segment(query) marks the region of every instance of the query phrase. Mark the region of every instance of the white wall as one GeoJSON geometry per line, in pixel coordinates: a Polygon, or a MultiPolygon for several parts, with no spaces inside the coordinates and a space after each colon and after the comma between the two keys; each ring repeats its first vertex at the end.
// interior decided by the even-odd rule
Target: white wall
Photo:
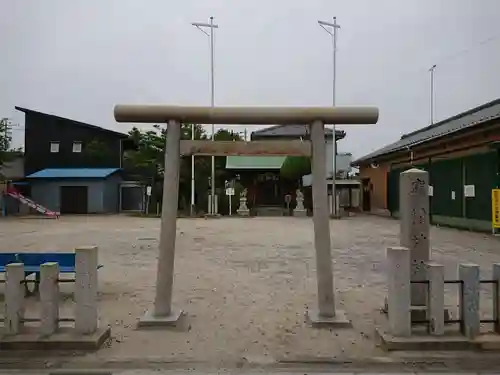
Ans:
{"type": "MultiPolygon", "coordinates": [[[[341,171],[350,172],[351,170],[352,154],[342,153],[337,153],[336,164],[336,168],[337,172],[341,171]]],[[[333,140],[327,140],[326,145],[327,170],[327,178],[332,178],[333,162],[333,140]]]]}
{"type": "MultiPolygon", "coordinates": [[[[350,172],[351,170],[352,155],[344,153],[337,153],[336,164],[336,168],[337,172],[343,171],[350,172]]],[[[333,162],[333,140],[327,140],[326,145],[326,152],[327,178],[332,178],[333,162]]],[[[310,186],[312,182],[312,175],[308,175],[303,177],[303,182],[304,186],[310,186]]]]}

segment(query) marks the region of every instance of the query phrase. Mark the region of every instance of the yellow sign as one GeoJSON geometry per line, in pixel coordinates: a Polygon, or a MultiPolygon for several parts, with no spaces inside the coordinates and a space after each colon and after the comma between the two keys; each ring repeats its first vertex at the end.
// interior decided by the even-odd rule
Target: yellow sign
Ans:
{"type": "Polygon", "coordinates": [[[500,189],[492,189],[492,227],[495,228],[500,228],[500,189]]]}

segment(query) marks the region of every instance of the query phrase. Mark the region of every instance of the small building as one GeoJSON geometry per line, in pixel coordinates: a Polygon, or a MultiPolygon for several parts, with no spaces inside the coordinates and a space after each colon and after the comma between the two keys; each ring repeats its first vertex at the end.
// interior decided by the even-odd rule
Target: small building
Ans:
{"type": "MultiPolygon", "coordinates": [[[[281,215],[286,207],[285,195],[290,195],[295,198],[295,191],[300,186],[300,181],[291,181],[280,177],[280,170],[287,156],[227,156],[226,161],[226,169],[237,175],[241,183],[247,190],[248,207],[254,215],[281,215]]],[[[251,133],[251,140],[289,140],[310,139],[309,129],[308,125],[275,125],[251,133]]],[[[333,129],[325,128],[327,167],[327,176],[331,179],[333,168],[333,129]]],[[[345,138],[345,132],[337,129],[335,139],[339,140],[345,138]]],[[[311,206],[309,195],[306,190],[305,199],[306,208],[311,206]]]]}
{"type": "Polygon", "coordinates": [[[25,114],[24,172],[29,175],[43,169],[52,168],[122,168],[123,152],[128,148],[133,146],[128,134],[118,132],[82,122],[58,116],[20,107],[14,107],[25,114]]]}
{"type": "Polygon", "coordinates": [[[92,214],[115,213],[119,211],[120,195],[119,190],[121,179],[118,168],[77,168],[73,169],[55,168],[48,168],[34,173],[26,177],[31,186],[31,198],[39,204],[53,211],[63,214],[92,214]]]}
{"type": "Polygon", "coordinates": [[[499,186],[500,158],[499,154],[500,136],[500,98],[405,135],[397,141],[354,161],[353,165],[359,167],[359,174],[363,185],[362,206],[364,211],[376,212],[398,217],[399,209],[399,174],[412,167],[423,169],[429,171],[430,187],[430,199],[431,219],[433,223],[477,230],[491,230],[492,209],[491,190],[499,186]]]}
{"type": "Polygon", "coordinates": [[[128,209],[136,211],[141,210],[144,204],[144,186],[133,181],[123,181],[122,165],[124,152],[135,147],[128,134],[122,133],[63,117],[20,107],[15,108],[25,113],[25,138],[22,181],[11,184],[11,189],[15,189],[15,194],[10,194],[9,200],[17,199],[36,209],[38,204],[50,210],[64,214],[117,213],[128,209]]]}

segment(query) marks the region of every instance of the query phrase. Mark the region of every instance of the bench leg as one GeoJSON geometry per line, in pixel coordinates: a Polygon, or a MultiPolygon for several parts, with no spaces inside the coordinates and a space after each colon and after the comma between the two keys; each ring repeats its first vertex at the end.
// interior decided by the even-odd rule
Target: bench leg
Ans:
{"type": "Polygon", "coordinates": [[[33,290],[33,294],[38,295],[40,290],[40,285],[41,275],[38,271],[36,274],[35,272],[35,284],[33,290]]]}
{"type": "Polygon", "coordinates": [[[25,283],[24,284],[25,298],[30,297],[31,293],[29,289],[28,284],[26,281],[26,277],[24,280],[25,283]]]}
{"type": "Polygon", "coordinates": [[[30,282],[27,282],[27,276],[31,275],[33,273],[31,272],[29,273],[25,273],[25,280],[24,278],[25,284],[24,282],[25,297],[29,297],[34,295],[38,295],[39,293],[40,273],[38,272],[35,273],[35,280],[33,290],[31,291],[29,287],[30,282]]]}
{"type": "Polygon", "coordinates": [[[25,297],[29,297],[31,294],[27,281],[27,276],[28,276],[32,273],[25,272],[24,283],[25,297]]]}

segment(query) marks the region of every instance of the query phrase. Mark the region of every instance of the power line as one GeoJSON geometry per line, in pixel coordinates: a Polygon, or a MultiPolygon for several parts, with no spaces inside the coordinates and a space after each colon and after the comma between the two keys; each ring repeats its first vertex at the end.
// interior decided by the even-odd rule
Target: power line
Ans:
{"type": "MultiPolygon", "coordinates": [[[[447,55],[445,55],[437,60],[437,62],[433,64],[428,64],[435,66],[440,66],[444,63],[448,63],[468,54],[481,47],[492,42],[500,40],[500,34],[496,34],[476,43],[469,47],[447,55]]],[[[428,74],[429,70],[429,66],[417,69],[412,72],[401,73],[392,78],[399,81],[410,76],[417,75],[424,73],[428,74]]],[[[387,88],[385,84],[378,87],[369,88],[363,92],[374,90],[379,90],[387,88]]]]}

